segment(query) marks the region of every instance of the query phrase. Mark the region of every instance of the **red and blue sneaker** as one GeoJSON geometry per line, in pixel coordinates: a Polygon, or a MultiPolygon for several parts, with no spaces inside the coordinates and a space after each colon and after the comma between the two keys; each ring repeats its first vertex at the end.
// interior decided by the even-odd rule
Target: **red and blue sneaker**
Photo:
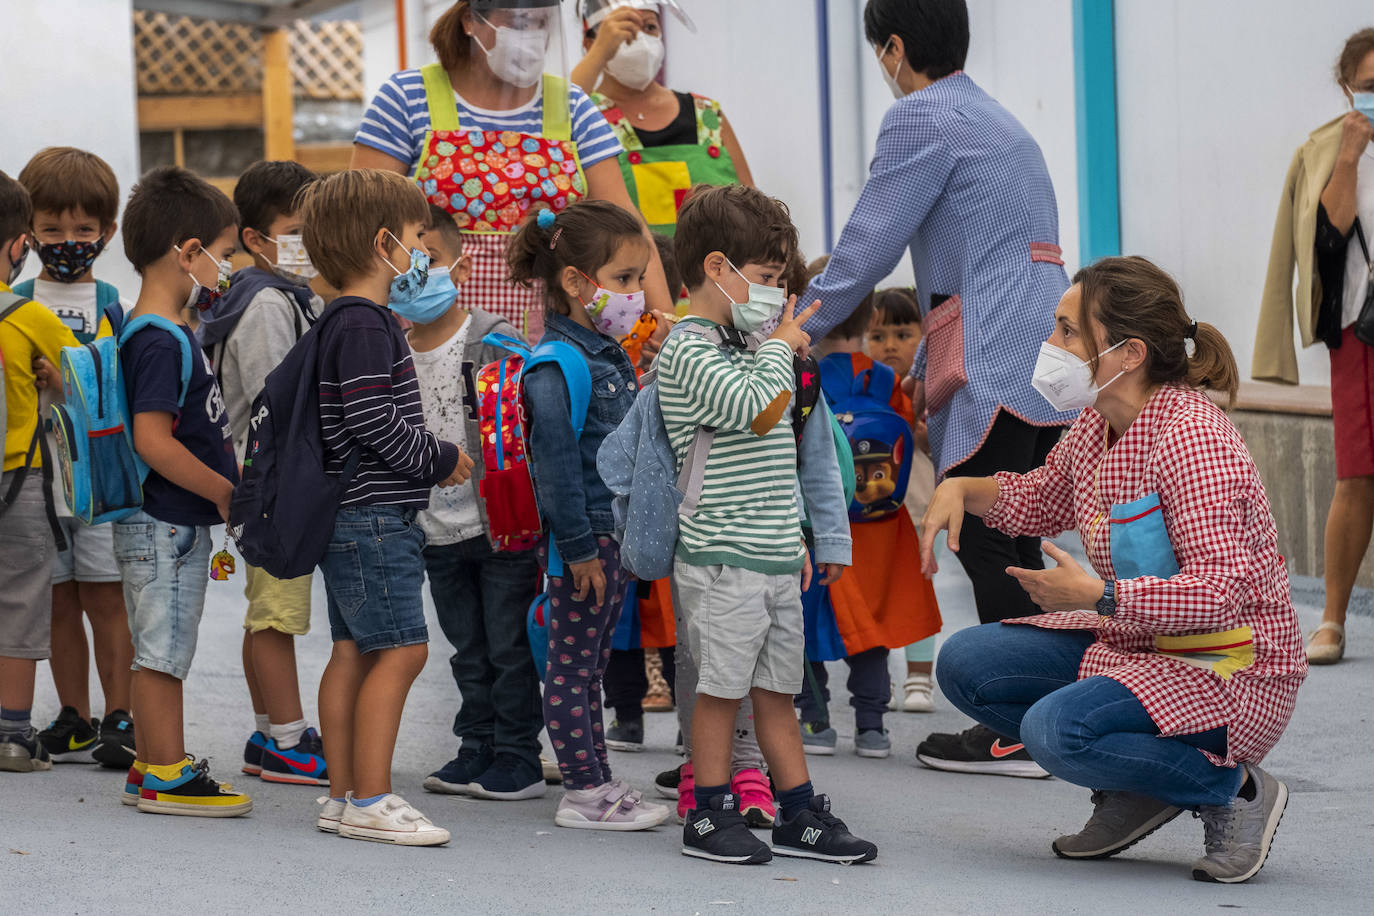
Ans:
{"type": "Polygon", "coordinates": [[[128,772],[123,790],[121,794],[121,800],[124,805],[131,806],[136,806],[139,800],[142,786],[148,767],[148,765],[142,761],[135,759],[128,772]]]}
{"type": "Polygon", "coordinates": [[[261,731],[254,731],[250,736],[245,746],[242,772],[249,775],[257,776],[261,774],[263,755],[268,739],[261,731]]]}
{"type": "Polygon", "coordinates": [[[289,784],[318,786],[328,785],[329,781],[321,738],[314,728],[307,728],[297,745],[287,749],[280,748],[275,739],[268,739],[262,751],[260,777],[265,781],[289,784]]]}

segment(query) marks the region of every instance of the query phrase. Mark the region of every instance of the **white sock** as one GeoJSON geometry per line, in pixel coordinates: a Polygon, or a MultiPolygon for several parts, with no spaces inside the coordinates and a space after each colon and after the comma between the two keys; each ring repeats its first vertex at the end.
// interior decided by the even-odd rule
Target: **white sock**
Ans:
{"type": "Polygon", "coordinates": [[[268,734],[270,727],[269,718],[267,714],[255,714],[254,715],[256,731],[263,733],[264,735],[268,734]]]}
{"type": "Polygon", "coordinates": [[[278,747],[283,749],[292,748],[299,744],[302,736],[307,727],[307,723],[303,718],[292,722],[280,725],[276,724],[270,725],[270,735],[275,741],[278,747]]]}

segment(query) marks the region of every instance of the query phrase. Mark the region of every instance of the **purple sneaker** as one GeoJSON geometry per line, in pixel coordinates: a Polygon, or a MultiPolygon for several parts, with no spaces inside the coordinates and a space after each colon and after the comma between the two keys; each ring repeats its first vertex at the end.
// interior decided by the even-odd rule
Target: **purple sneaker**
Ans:
{"type": "Polygon", "coordinates": [[[556,813],[555,822],[558,826],[572,828],[623,831],[646,830],[662,824],[669,816],[669,809],[665,806],[643,802],[641,793],[633,790],[625,783],[617,780],[591,789],[565,791],[556,813]]]}

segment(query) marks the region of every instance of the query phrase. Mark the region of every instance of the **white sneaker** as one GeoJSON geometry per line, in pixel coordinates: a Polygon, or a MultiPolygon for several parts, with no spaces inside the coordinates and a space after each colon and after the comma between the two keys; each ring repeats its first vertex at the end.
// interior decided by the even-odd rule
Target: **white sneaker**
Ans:
{"type": "Polygon", "coordinates": [[[327,795],[317,798],[317,804],[322,807],[316,821],[317,830],[335,834],[339,833],[341,819],[346,806],[346,801],[334,799],[327,795]]]}
{"type": "Polygon", "coordinates": [[[618,780],[587,790],[568,790],[560,801],[555,818],[556,825],[571,828],[624,831],[647,830],[662,824],[670,815],[669,807],[645,802],[640,792],[632,790],[623,782],[618,780]]]}
{"type": "Polygon", "coordinates": [[[902,705],[903,711],[917,713],[926,713],[934,711],[932,675],[927,674],[911,674],[904,680],[904,699],[902,705]]]}
{"type": "Polygon", "coordinates": [[[436,826],[401,797],[395,794],[388,794],[371,805],[359,806],[353,803],[352,793],[349,793],[337,833],[342,837],[408,846],[434,846],[446,844],[450,839],[450,832],[436,826]]]}

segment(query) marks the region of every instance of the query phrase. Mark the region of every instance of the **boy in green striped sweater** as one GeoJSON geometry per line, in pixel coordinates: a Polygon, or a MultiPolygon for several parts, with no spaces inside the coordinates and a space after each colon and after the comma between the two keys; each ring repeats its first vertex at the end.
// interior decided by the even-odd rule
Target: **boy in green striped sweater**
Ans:
{"type": "MultiPolygon", "coordinates": [[[[804,633],[801,593],[811,574],[798,518],[796,445],[788,409],[794,393],[794,353],[805,353],[810,341],[801,328],[820,303],[794,315],[795,298],[783,305],[782,274],[797,248],[797,234],[784,205],[752,188],[735,186],[693,189],[679,213],[674,249],[692,302],[684,322],[699,323],[701,333],[671,334],[658,359],[658,390],[665,429],[680,465],[701,428],[713,430],[698,504],[681,519],[673,578],[689,648],[699,667],[698,695],[691,735],[695,799],[684,825],[683,854],[718,861],[749,865],[769,861],[774,853],[846,863],[870,861],[877,847],[853,836],[811,787],[792,699],[803,687],[804,633]],[[772,849],[752,834],[729,787],[732,738],[738,705],[747,694],[753,701],[757,737],[776,787],[780,815],[774,825],[772,849]],[[760,344],[758,332],[781,313],[776,330],[760,344]]],[[[844,567],[839,564],[821,564],[822,582],[836,581],[844,567]]]]}

